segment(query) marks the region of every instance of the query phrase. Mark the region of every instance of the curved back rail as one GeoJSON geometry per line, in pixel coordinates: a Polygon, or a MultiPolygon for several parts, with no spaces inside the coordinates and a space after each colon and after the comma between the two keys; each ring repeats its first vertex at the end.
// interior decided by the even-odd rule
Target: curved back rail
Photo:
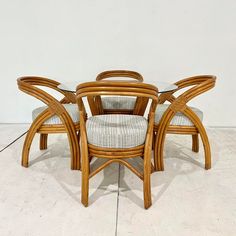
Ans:
{"type": "MultiPolygon", "coordinates": [[[[96,78],[97,81],[100,81],[105,80],[109,78],[120,77],[125,77],[132,80],[123,80],[123,82],[130,82],[134,80],[141,82],[143,82],[143,78],[141,74],[135,71],[125,70],[111,70],[109,71],[105,71],[100,73],[96,78]]],[[[97,106],[100,112],[100,113],[107,114],[132,114],[133,112],[133,110],[135,110],[139,109],[140,114],[144,113],[144,111],[140,110],[140,107],[145,107],[147,104],[148,99],[142,98],[137,98],[136,100],[134,109],[104,109],[102,105],[101,98],[97,98],[97,106]]],[[[113,81],[115,80],[110,80],[113,81]]]]}
{"type": "MultiPolygon", "coordinates": [[[[96,82],[89,82],[81,84],[77,88],[77,98],[87,97],[90,105],[91,111],[93,115],[103,114],[102,110],[98,108],[103,105],[97,106],[99,100],[101,100],[100,96],[108,95],[127,96],[135,97],[140,98],[147,100],[150,98],[155,102],[157,98],[156,92],[157,94],[158,90],[155,86],[148,84],[136,82],[126,81],[98,81],[96,82]]],[[[133,114],[140,114],[140,110],[145,110],[147,103],[145,103],[145,107],[141,106],[136,106],[132,113],[133,114]]]]}
{"type": "Polygon", "coordinates": [[[143,81],[143,78],[141,74],[135,71],[123,70],[108,70],[110,71],[105,71],[100,73],[100,74],[97,75],[96,80],[97,81],[98,81],[113,77],[125,77],[134,79],[141,82],[143,81]]]}

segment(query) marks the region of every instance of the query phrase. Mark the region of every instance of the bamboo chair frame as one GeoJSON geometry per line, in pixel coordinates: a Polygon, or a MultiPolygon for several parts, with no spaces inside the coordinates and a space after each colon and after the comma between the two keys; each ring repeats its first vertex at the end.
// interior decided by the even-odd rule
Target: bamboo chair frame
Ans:
{"type": "MultiPolygon", "coordinates": [[[[151,152],[153,133],[154,117],[155,111],[158,101],[158,89],[154,86],[137,82],[110,82],[100,81],[98,82],[91,82],[80,84],[77,88],[77,101],[80,112],[80,126],[81,142],[82,182],[81,201],[84,206],[88,207],[89,185],[89,179],[91,178],[111,163],[116,162],[123,164],[127,167],[143,181],[144,206],[146,209],[150,207],[152,203],[151,198],[151,187],[150,183],[151,165],[151,152]],[[153,100],[152,101],[149,112],[148,130],[147,131],[145,144],[136,147],[128,148],[107,148],[95,146],[88,143],[86,131],[86,112],[82,97],[90,98],[90,108],[93,114],[101,114],[97,108],[96,103],[96,98],[102,95],[110,95],[133,96],[142,97],[153,100]],[[143,173],[141,173],[129,163],[123,159],[128,157],[128,158],[143,157],[144,163],[143,173]],[[92,172],[90,172],[90,161],[92,156],[99,158],[106,158],[108,162],[106,162],[92,172]]],[[[139,111],[133,111],[133,114],[137,114],[139,111]]]]}
{"type": "Polygon", "coordinates": [[[22,166],[28,167],[29,161],[29,154],[31,145],[34,137],[36,133],[40,133],[40,150],[47,149],[47,142],[48,134],[53,133],[67,133],[68,138],[71,152],[71,169],[76,170],[80,169],[80,159],[79,136],[80,126],[79,122],[75,124],[72,120],[70,116],[62,104],[71,103],[76,103],[76,98],[75,94],[68,92],[63,91],[57,88],[60,83],[56,81],[47,78],[32,76],[25,76],[17,79],[18,88],[25,93],[34,97],[40,100],[48,106],[48,108],[38,115],[31,125],[27,133],[24,143],[22,154],[22,166]],[[61,101],[59,101],[46,92],[40,88],[35,86],[41,86],[53,89],[59,92],[65,96],[61,101]],[[62,124],[48,125],[50,124],[44,124],[44,122],[56,114],[61,120],[62,124]]]}
{"type": "MultiPolygon", "coordinates": [[[[141,82],[143,82],[143,78],[141,74],[135,71],[125,70],[110,70],[108,71],[104,71],[97,75],[96,80],[96,81],[100,81],[105,80],[109,78],[116,77],[124,77],[132,79],[130,81],[134,80],[141,82]]],[[[98,98],[97,100],[97,106],[99,106],[100,113],[103,114],[133,114],[133,109],[104,109],[100,100],[98,98]]],[[[134,109],[141,109],[141,107],[146,107],[148,99],[141,98],[137,98],[135,106],[136,108],[134,109]]],[[[125,82],[124,79],[123,82],[125,82]]]]}
{"type": "Polygon", "coordinates": [[[168,108],[163,115],[159,123],[154,125],[155,138],[154,145],[154,160],[155,170],[164,170],[163,153],[165,137],[167,133],[172,134],[187,134],[192,135],[192,149],[195,153],[199,151],[199,133],[203,142],[205,157],[205,168],[206,170],[211,168],[211,155],[210,146],[207,134],[205,129],[200,119],[192,110],[187,104],[191,100],[197,96],[209,90],[215,86],[216,77],[212,75],[201,75],[187,78],[179,81],[175,83],[179,88],[171,92],[165,93],[160,95],[159,100],[159,104],[163,104],[165,101],[169,101],[171,103],[168,108]],[[193,124],[193,126],[182,126],[170,125],[170,122],[177,112],[182,112],[185,116],[189,118],[193,124]],[[189,86],[193,86],[176,98],[173,93],[189,86]]]}

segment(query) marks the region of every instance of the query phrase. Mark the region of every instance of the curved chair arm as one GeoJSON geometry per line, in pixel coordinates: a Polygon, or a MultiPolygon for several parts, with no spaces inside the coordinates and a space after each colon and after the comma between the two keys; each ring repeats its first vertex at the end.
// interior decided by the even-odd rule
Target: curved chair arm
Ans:
{"type": "MultiPolygon", "coordinates": [[[[52,117],[55,114],[61,117],[63,121],[63,123],[65,123],[64,119],[69,120],[72,124],[73,122],[71,118],[62,104],[63,103],[67,103],[72,101],[76,99],[72,97],[76,95],[71,96],[71,94],[67,92],[62,91],[56,87],[61,83],[50,79],[39,77],[31,76],[27,76],[25,77],[21,77],[17,79],[17,83],[20,90],[40,100],[48,106],[48,110],[50,111],[52,117]],[[59,101],[49,94],[43,90],[35,86],[43,86],[54,89],[55,90],[61,93],[65,96],[61,101],[59,101]]],[[[45,120],[48,119],[48,115],[45,119],[45,120]]]]}
{"type": "Polygon", "coordinates": [[[50,88],[57,91],[65,96],[61,101],[61,103],[76,103],[76,98],[74,94],[69,92],[63,91],[58,88],[58,86],[60,83],[54,80],[42,77],[34,76],[25,76],[17,79],[17,81],[19,88],[25,83],[26,83],[30,86],[42,86],[50,88]]]}
{"type": "Polygon", "coordinates": [[[177,112],[181,112],[189,118],[196,125],[194,121],[197,121],[199,124],[199,119],[195,113],[187,105],[188,102],[195,97],[209,90],[215,86],[216,76],[204,75],[202,76],[197,76],[188,78],[180,81],[176,83],[179,87],[178,86],[178,90],[185,87],[195,85],[195,86],[186,91],[182,94],[180,95],[176,98],[172,95],[172,91],[170,94],[169,92],[169,96],[166,100],[170,101],[171,103],[170,105],[163,115],[159,124],[159,126],[165,129],[166,129],[172,119],[176,113],[177,112]]]}
{"type": "Polygon", "coordinates": [[[143,78],[141,74],[137,72],[133,71],[125,70],[109,70],[111,71],[107,71],[101,72],[101,73],[97,75],[96,80],[99,81],[107,78],[114,77],[126,77],[138,80],[138,81],[143,82],[143,78]]]}
{"type": "MultiPolygon", "coordinates": [[[[215,83],[216,77],[212,75],[198,75],[200,76],[195,76],[186,78],[178,81],[174,84],[178,86],[178,88],[170,92],[161,94],[159,98],[159,103],[162,104],[166,101],[169,101],[171,104],[176,99],[175,96],[173,96],[174,93],[184,88],[191,86],[195,86],[199,85],[205,82],[207,84],[210,86],[214,87],[215,83]]],[[[199,89],[203,91],[201,93],[205,92],[205,91],[201,89],[203,85],[203,88],[205,85],[203,84],[199,89]]],[[[189,96],[187,95],[185,94],[185,96],[189,96]]],[[[196,87],[192,88],[194,89],[196,87]]],[[[196,97],[198,95],[197,93],[196,97]]]]}

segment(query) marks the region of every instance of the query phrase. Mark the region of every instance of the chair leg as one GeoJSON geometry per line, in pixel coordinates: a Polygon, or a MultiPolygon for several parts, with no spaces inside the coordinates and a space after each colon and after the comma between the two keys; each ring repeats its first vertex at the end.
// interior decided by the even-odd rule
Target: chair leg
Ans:
{"type": "Polygon", "coordinates": [[[86,150],[84,150],[83,151],[84,147],[82,147],[82,183],[81,200],[82,204],[86,207],[88,206],[89,186],[89,161],[88,154],[86,150]]]}
{"type": "Polygon", "coordinates": [[[153,132],[152,148],[153,152],[154,160],[154,165],[153,172],[157,170],[158,168],[158,164],[157,161],[158,163],[157,156],[155,150],[155,146],[156,138],[157,134],[156,136],[156,132],[153,132]]]}
{"type": "Polygon", "coordinates": [[[211,168],[211,153],[210,146],[207,134],[205,129],[202,124],[200,129],[199,130],[199,131],[202,141],[204,149],[205,157],[205,169],[207,170],[211,168]]]}
{"type": "Polygon", "coordinates": [[[191,120],[197,128],[202,140],[203,145],[204,149],[205,159],[205,169],[207,170],[211,168],[211,153],[210,146],[207,134],[205,129],[202,123],[198,118],[192,117],[191,117],[192,118],[191,120]]]}
{"type": "Polygon", "coordinates": [[[28,166],[29,158],[30,146],[31,148],[32,141],[36,133],[36,129],[34,124],[33,123],[27,133],[24,143],[22,153],[22,158],[21,165],[27,168],[28,166]]]}
{"type": "Polygon", "coordinates": [[[68,138],[70,146],[71,156],[71,169],[74,170],[80,170],[80,150],[79,146],[78,135],[77,136],[76,132],[71,132],[73,133],[67,133],[68,138]]]}
{"type": "Polygon", "coordinates": [[[78,132],[77,135],[78,150],[77,159],[76,157],[77,164],[76,166],[78,171],[79,170],[81,169],[81,160],[80,145],[80,132],[78,132]]]}
{"type": "Polygon", "coordinates": [[[144,204],[144,208],[147,209],[152,205],[151,192],[151,184],[150,180],[151,170],[151,152],[146,152],[144,156],[144,173],[143,178],[144,176],[143,182],[143,186],[144,204]]]}
{"type": "Polygon", "coordinates": [[[165,136],[165,132],[162,132],[162,133],[158,131],[155,137],[155,141],[154,154],[154,158],[155,170],[160,171],[164,171],[163,153],[164,147],[165,136]]]}
{"type": "Polygon", "coordinates": [[[198,134],[193,134],[192,137],[192,151],[195,152],[199,152],[199,139],[198,134]]]}
{"type": "Polygon", "coordinates": [[[40,145],[40,150],[44,150],[48,148],[47,147],[48,134],[40,134],[40,143],[39,147],[40,145]]]}

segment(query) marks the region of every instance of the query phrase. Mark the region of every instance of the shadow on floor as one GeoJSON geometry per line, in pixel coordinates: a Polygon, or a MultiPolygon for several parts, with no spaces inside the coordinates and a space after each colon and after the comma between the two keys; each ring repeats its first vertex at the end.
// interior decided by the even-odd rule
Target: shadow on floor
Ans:
{"type": "MultiPolygon", "coordinates": [[[[58,136],[56,140],[53,144],[49,144],[48,149],[43,151],[33,151],[33,155],[30,154],[30,168],[34,171],[39,171],[51,175],[70,197],[80,204],[80,198],[81,176],[79,171],[70,171],[70,152],[68,142],[66,138],[62,136],[58,136]],[[31,161],[31,155],[33,156],[31,161]]],[[[203,147],[200,145],[200,153],[196,153],[192,152],[190,142],[187,143],[181,142],[181,144],[173,140],[166,140],[164,157],[165,157],[165,172],[157,172],[152,174],[152,187],[158,187],[159,190],[157,194],[152,193],[153,204],[158,201],[165,192],[176,177],[176,176],[190,174],[202,168],[204,171],[204,156],[203,147]],[[186,168],[185,162],[190,163],[186,168]]],[[[92,187],[96,189],[89,197],[89,204],[91,205],[97,201],[101,197],[118,191],[118,186],[116,189],[116,185],[119,181],[119,191],[122,193],[130,192],[124,195],[138,206],[143,207],[143,199],[140,195],[140,192],[137,196],[136,191],[141,192],[141,196],[143,191],[143,183],[137,178],[139,183],[136,182],[131,184],[131,187],[127,182],[125,173],[128,171],[124,166],[115,163],[101,171],[103,176],[97,181],[90,180],[90,188],[92,187]],[[108,186],[114,186],[111,188],[108,186]]],[[[98,166],[103,161],[100,159],[95,159],[93,164],[98,166]]],[[[15,150],[17,158],[22,155],[19,150],[15,150]]],[[[35,146],[31,149],[35,150],[35,146]]],[[[97,178],[96,174],[93,178],[97,178]]]]}

